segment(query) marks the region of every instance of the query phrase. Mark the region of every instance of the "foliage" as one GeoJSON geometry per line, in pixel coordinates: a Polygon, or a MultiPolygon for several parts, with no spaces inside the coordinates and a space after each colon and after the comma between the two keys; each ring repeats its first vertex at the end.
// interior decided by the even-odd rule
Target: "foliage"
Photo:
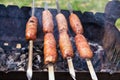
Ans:
{"type": "MultiPolygon", "coordinates": [[[[81,10],[82,12],[85,11],[92,11],[97,12],[95,11],[103,12],[104,10],[104,8],[106,4],[108,1],[109,0],[59,0],[60,5],[61,9],[67,9],[67,5],[68,1],[70,2],[74,10],[81,10]]],[[[18,5],[19,7],[26,6],[31,6],[31,4],[32,0],[11,0],[13,1],[9,0],[0,0],[1,5],[2,4],[5,4],[6,6],[9,5],[18,5]]],[[[55,0],[47,0],[46,1],[50,7],[55,8],[56,8],[55,2],[56,4],[55,0]]],[[[44,2],[45,0],[35,0],[36,7],[37,6],[45,7],[44,6],[44,2]]]]}
{"type": "MultiPolygon", "coordinates": [[[[68,9],[67,6],[68,1],[70,1],[69,2],[72,6],[73,10],[78,10],[82,12],[87,11],[94,12],[92,13],[99,12],[104,12],[105,7],[107,3],[109,0],[63,0],[59,0],[60,8],[63,9],[68,9]]],[[[7,6],[8,5],[18,5],[19,7],[26,6],[31,6],[32,4],[32,0],[0,0],[0,4],[3,4],[7,6]]],[[[49,7],[52,8],[56,8],[56,2],[55,1],[57,0],[35,0],[35,6],[38,7],[44,7],[44,1],[46,1],[47,2],[49,7]]],[[[120,28],[120,22],[119,20],[117,23],[117,26],[119,26],[118,28],[120,28]]]]}

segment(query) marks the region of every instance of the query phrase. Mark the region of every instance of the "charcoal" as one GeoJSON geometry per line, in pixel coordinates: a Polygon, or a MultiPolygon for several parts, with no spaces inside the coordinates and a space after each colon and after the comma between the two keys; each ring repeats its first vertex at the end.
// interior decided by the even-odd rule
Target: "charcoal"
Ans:
{"type": "Polygon", "coordinates": [[[6,59],[7,55],[5,54],[1,54],[0,57],[0,63],[1,67],[6,65],[6,59]]]}
{"type": "Polygon", "coordinates": [[[38,54],[34,57],[33,62],[33,69],[38,70],[41,68],[40,65],[42,61],[41,60],[40,54],[39,56],[38,54]]]}
{"type": "Polygon", "coordinates": [[[0,47],[0,54],[4,53],[4,49],[0,47]]]}
{"type": "Polygon", "coordinates": [[[27,47],[23,47],[22,49],[21,47],[21,53],[24,54],[27,52],[28,52],[28,48],[27,47]]]}

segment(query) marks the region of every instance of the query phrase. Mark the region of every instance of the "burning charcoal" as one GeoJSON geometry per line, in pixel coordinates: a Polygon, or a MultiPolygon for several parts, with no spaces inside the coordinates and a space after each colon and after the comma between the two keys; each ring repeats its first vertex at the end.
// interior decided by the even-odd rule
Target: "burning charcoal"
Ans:
{"type": "Polygon", "coordinates": [[[75,70],[82,70],[83,66],[82,68],[82,63],[83,63],[80,58],[77,51],[73,53],[75,53],[75,55],[73,59],[73,63],[75,70]]]}
{"type": "Polygon", "coordinates": [[[21,53],[27,54],[25,53],[28,52],[28,48],[26,47],[22,47],[21,49],[21,53]]]}
{"type": "Polygon", "coordinates": [[[11,53],[12,49],[12,47],[10,46],[2,46],[2,48],[3,48],[5,53],[11,53]]]}
{"type": "Polygon", "coordinates": [[[4,49],[0,47],[0,54],[3,53],[4,53],[4,49]]]}
{"type": "Polygon", "coordinates": [[[61,62],[62,61],[57,61],[59,62],[55,63],[55,70],[58,71],[66,71],[65,65],[63,61],[61,62]]]}
{"type": "Polygon", "coordinates": [[[5,66],[1,66],[0,64],[1,68],[0,66],[0,71],[6,71],[6,67],[5,66]]]}
{"type": "Polygon", "coordinates": [[[24,60],[19,62],[18,62],[17,66],[17,70],[20,71],[25,71],[26,67],[27,67],[26,62],[28,61],[24,60]]]}
{"type": "Polygon", "coordinates": [[[2,54],[4,53],[0,54],[0,70],[2,71],[6,70],[6,54],[2,54]]]}
{"type": "Polygon", "coordinates": [[[116,68],[114,64],[108,63],[106,65],[106,63],[102,65],[101,73],[102,72],[110,72],[108,73],[113,74],[116,70],[116,68]]]}
{"type": "Polygon", "coordinates": [[[44,70],[42,71],[48,71],[47,67],[46,67],[42,69],[44,70]]]}
{"type": "Polygon", "coordinates": [[[34,45],[34,51],[40,54],[42,54],[43,49],[43,45],[41,46],[36,45],[35,47],[34,45]]]}
{"type": "Polygon", "coordinates": [[[20,57],[20,61],[21,61],[25,60],[27,56],[25,55],[27,54],[21,54],[20,57]]]}
{"type": "Polygon", "coordinates": [[[33,60],[33,69],[36,69],[34,70],[38,69],[37,70],[40,69],[41,59],[42,58],[38,55],[36,55],[33,60]]]}
{"type": "Polygon", "coordinates": [[[14,63],[14,58],[13,60],[12,56],[9,56],[6,62],[7,68],[9,70],[14,70],[15,69],[17,65],[14,63]]]}
{"type": "Polygon", "coordinates": [[[25,71],[24,67],[21,67],[17,70],[20,71],[25,71]]]}
{"type": "Polygon", "coordinates": [[[57,46],[58,52],[58,58],[56,63],[55,64],[55,70],[60,71],[64,71],[68,70],[68,66],[67,61],[63,59],[61,53],[60,54],[60,50],[57,46]]]}
{"type": "Polygon", "coordinates": [[[120,59],[116,65],[117,69],[118,73],[120,70],[120,59]]]}

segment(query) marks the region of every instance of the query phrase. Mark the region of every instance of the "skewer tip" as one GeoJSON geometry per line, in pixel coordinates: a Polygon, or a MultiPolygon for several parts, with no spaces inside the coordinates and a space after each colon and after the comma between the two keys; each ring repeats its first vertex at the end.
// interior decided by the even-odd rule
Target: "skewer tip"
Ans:
{"type": "Polygon", "coordinates": [[[72,59],[71,57],[67,57],[68,66],[69,68],[69,72],[71,76],[73,79],[74,80],[76,80],[76,77],[74,68],[73,64],[72,59]]]}
{"type": "Polygon", "coordinates": [[[98,80],[97,76],[93,67],[92,63],[90,59],[86,59],[86,60],[88,67],[89,70],[91,75],[92,80],[98,80]]]}
{"type": "Polygon", "coordinates": [[[27,76],[28,80],[31,80],[32,78],[32,69],[28,69],[27,72],[27,76]]]}

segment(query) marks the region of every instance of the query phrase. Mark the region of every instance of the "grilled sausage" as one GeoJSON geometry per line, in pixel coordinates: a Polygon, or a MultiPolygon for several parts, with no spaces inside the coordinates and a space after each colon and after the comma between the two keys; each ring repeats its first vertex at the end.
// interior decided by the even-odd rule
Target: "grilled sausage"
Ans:
{"type": "Polygon", "coordinates": [[[56,15],[57,25],[58,23],[58,28],[59,32],[66,31],[68,31],[68,27],[67,22],[65,16],[61,13],[60,13],[56,15]]]}
{"type": "Polygon", "coordinates": [[[67,57],[73,57],[73,51],[72,44],[71,44],[69,36],[66,31],[64,31],[60,33],[59,36],[59,44],[62,55],[65,60],[67,57]]]}
{"type": "Polygon", "coordinates": [[[77,34],[82,34],[83,32],[83,28],[80,20],[76,14],[72,13],[71,13],[69,17],[70,24],[73,31],[77,34]]]}
{"type": "Polygon", "coordinates": [[[44,33],[51,32],[53,32],[54,25],[53,22],[52,18],[53,20],[52,15],[49,10],[44,10],[42,13],[42,18],[43,30],[44,33]]]}
{"type": "Polygon", "coordinates": [[[78,33],[75,37],[75,41],[77,49],[79,53],[80,57],[85,58],[92,58],[93,54],[88,43],[87,42],[87,41],[83,35],[79,34],[78,33]]]}
{"type": "Polygon", "coordinates": [[[53,34],[51,33],[46,33],[44,37],[44,64],[53,63],[55,63],[57,58],[57,53],[56,46],[56,42],[53,34]]]}
{"type": "Polygon", "coordinates": [[[35,16],[31,16],[28,21],[26,25],[26,30],[25,37],[26,35],[26,40],[35,40],[36,39],[37,29],[38,21],[36,17],[35,16]]]}

